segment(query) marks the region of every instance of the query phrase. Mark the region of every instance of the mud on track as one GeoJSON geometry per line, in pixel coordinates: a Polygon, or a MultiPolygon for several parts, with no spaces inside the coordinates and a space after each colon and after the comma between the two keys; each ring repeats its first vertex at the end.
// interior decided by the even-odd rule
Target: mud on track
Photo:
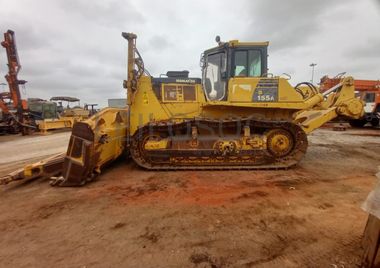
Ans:
{"type": "Polygon", "coordinates": [[[117,162],[95,182],[83,188],[51,188],[46,181],[37,180],[3,187],[0,198],[0,238],[3,245],[0,249],[0,258],[4,267],[52,266],[57,267],[269,267],[275,266],[296,267],[327,267],[333,265],[340,267],[356,267],[359,263],[361,252],[360,241],[367,215],[359,208],[375,182],[375,173],[380,162],[380,140],[373,130],[336,132],[323,129],[311,134],[309,151],[298,167],[285,171],[196,171],[152,172],[144,171],[132,163],[117,162]]]}

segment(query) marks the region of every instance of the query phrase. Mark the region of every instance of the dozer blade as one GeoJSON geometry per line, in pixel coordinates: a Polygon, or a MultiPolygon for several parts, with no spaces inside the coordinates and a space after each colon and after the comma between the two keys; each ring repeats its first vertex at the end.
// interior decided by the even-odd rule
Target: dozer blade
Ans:
{"type": "Polygon", "coordinates": [[[75,123],[73,127],[66,155],[64,159],[61,177],[53,177],[50,185],[63,186],[79,186],[83,185],[87,182],[93,180],[100,172],[102,167],[118,158],[124,152],[127,138],[128,117],[127,116],[127,109],[106,108],[90,118],[84,121],[75,123]]]}

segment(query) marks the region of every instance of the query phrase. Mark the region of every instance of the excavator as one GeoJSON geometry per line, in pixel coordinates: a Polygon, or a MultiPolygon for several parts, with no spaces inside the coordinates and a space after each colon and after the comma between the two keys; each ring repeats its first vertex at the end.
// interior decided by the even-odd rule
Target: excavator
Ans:
{"type": "Polygon", "coordinates": [[[4,184],[14,180],[43,176],[52,178],[51,184],[61,186],[75,186],[82,185],[94,179],[111,162],[123,155],[127,155],[138,165],[147,170],[190,170],[216,169],[221,170],[244,169],[250,170],[261,169],[286,169],[296,165],[307,151],[308,144],[307,135],[325,123],[337,117],[353,119],[361,118],[363,114],[363,102],[355,97],[354,81],[353,77],[345,77],[336,85],[321,94],[313,84],[306,82],[292,86],[287,75],[275,76],[268,72],[267,63],[269,42],[241,42],[237,40],[223,42],[217,37],[217,46],[204,51],[201,58],[202,79],[189,77],[189,71],[168,71],[165,77],[152,77],[145,68],[143,60],[136,46],[137,35],[131,33],[122,33],[128,44],[127,77],[123,84],[127,92],[127,109],[106,108],[84,121],[74,123],[67,152],[28,166],[21,170],[0,179],[0,183],[4,184]]]}

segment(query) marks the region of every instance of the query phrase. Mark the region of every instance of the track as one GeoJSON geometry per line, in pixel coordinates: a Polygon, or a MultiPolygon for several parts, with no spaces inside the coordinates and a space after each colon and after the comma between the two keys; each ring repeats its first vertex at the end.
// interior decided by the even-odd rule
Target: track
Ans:
{"type": "Polygon", "coordinates": [[[286,121],[264,121],[249,119],[224,121],[203,119],[197,119],[175,124],[168,122],[159,122],[147,125],[139,129],[132,138],[132,142],[130,150],[132,157],[137,164],[147,169],[156,170],[208,170],[215,169],[219,170],[234,169],[281,169],[288,168],[297,164],[306,152],[308,144],[306,135],[302,129],[297,125],[286,121]],[[270,131],[276,130],[288,133],[293,142],[289,151],[283,156],[276,156],[267,149],[262,148],[249,150],[237,150],[224,154],[215,149],[215,145],[221,140],[229,139],[232,135],[232,140],[237,140],[242,138],[241,134],[245,126],[249,126],[254,133],[251,134],[265,136],[265,139],[270,136],[270,131]],[[170,149],[161,150],[144,150],[145,143],[152,135],[170,139],[170,149]],[[198,146],[194,147],[188,146],[192,139],[191,128],[194,127],[203,131],[198,138],[200,140],[198,146]]]}

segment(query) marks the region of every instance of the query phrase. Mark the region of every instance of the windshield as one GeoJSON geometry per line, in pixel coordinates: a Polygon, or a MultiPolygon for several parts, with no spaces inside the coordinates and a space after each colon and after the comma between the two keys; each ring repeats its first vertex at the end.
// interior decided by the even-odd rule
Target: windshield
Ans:
{"type": "Polygon", "coordinates": [[[206,65],[203,71],[203,86],[205,90],[206,94],[208,100],[223,100],[225,96],[225,87],[226,83],[222,79],[222,73],[226,71],[226,57],[224,51],[219,53],[211,54],[206,56],[206,65]]]}

